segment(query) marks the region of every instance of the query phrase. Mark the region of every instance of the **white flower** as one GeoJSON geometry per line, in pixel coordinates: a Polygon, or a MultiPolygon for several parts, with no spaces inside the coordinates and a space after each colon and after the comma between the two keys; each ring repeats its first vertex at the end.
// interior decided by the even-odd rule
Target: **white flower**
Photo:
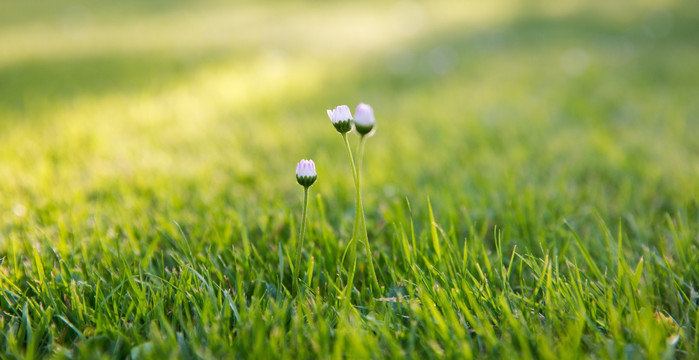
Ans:
{"type": "Polygon", "coordinates": [[[305,187],[309,187],[311,185],[316,181],[317,177],[315,166],[313,160],[302,159],[297,165],[296,170],[296,177],[299,184],[305,187]]]}
{"type": "Polygon", "coordinates": [[[297,164],[296,170],[296,174],[297,176],[308,177],[317,176],[314,163],[313,160],[309,160],[303,159],[297,164]]]}
{"type": "Polygon", "coordinates": [[[361,135],[365,135],[371,132],[374,127],[375,123],[375,119],[373,110],[371,106],[364,103],[360,103],[357,107],[355,111],[355,116],[354,120],[356,129],[361,135]]]}
{"type": "Polygon", "coordinates": [[[337,130],[341,133],[345,133],[350,131],[351,129],[352,116],[349,107],[345,105],[341,105],[332,110],[327,110],[328,115],[331,121],[337,130]]]}

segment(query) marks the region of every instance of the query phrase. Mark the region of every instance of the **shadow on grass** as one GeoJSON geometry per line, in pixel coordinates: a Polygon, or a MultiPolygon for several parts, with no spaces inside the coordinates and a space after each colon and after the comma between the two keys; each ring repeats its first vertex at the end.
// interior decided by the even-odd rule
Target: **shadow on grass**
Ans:
{"type": "Polygon", "coordinates": [[[180,0],[156,0],[144,1],[128,0],[115,2],[109,1],[81,1],[47,0],[42,2],[20,1],[4,1],[0,7],[0,29],[7,29],[19,25],[30,23],[54,23],[58,25],[78,21],[93,21],[93,17],[105,18],[110,17],[128,18],[134,16],[140,17],[152,14],[159,14],[180,9],[185,6],[192,6],[188,2],[180,0]]]}
{"type": "MultiPolygon", "coordinates": [[[[384,54],[383,58],[363,64],[364,71],[353,79],[357,85],[352,90],[359,89],[374,96],[410,91],[434,91],[433,86],[446,78],[472,75],[479,67],[487,66],[490,57],[516,56],[525,53],[533,54],[550,49],[575,50],[576,46],[605,46],[619,57],[631,57],[635,54],[649,54],[662,57],[675,46],[691,46],[694,34],[698,32],[695,11],[684,11],[689,5],[682,4],[676,8],[662,9],[646,13],[634,21],[621,23],[603,19],[598,14],[584,13],[558,18],[544,18],[532,14],[520,17],[509,23],[477,31],[465,25],[445,33],[433,34],[400,51],[384,54]],[[660,48],[663,54],[652,54],[660,48]]],[[[0,67],[0,112],[22,113],[45,104],[68,101],[83,94],[98,95],[113,92],[139,91],[151,87],[165,87],[172,81],[181,80],[199,68],[231,56],[220,52],[202,52],[196,55],[164,53],[156,53],[135,55],[113,54],[52,60],[36,60],[0,67]]],[[[165,6],[161,1],[147,6],[136,6],[138,10],[147,13],[165,6]]],[[[656,68],[647,74],[663,81],[663,74],[656,68]]],[[[573,71],[581,53],[570,53],[573,71]]],[[[646,72],[648,63],[634,63],[630,66],[646,72]]]]}
{"type": "Polygon", "coordinates": [[[0,68],[0,112],[21,113],[29,112],[34,114],[37,109],[49,108],[57,103],[68,102],[75,98],[87,95],[91,97],[116,93],[138,93],[147,90],[165,89],[174,82],[180,81],[205,66],[222,61],[230,56],[218,52],[193,55],[160,54],[126,55],[114,54],[91,57],[54,60],[41,60],[29,61],[0,68]]]}

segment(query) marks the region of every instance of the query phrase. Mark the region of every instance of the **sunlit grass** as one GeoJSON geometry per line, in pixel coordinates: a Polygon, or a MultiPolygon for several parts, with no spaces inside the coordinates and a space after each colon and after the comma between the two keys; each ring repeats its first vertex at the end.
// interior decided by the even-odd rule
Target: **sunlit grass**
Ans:
{"type": "Polygon", "coordinates": [[[41,12],[27,4],[7,4],[16,16],[0,25],[0,251],[0,350],[6,356],[91,357],[98,353],[118,357],[369,358],[449,358],[694,357],[699,348],[699,216],[699,126],[698,53],[694,41],[697,11],[690,3],[672,2],[524,4],[421,2],[251,4],[203,3],[104,4],[86,9],[49,2],[41,12]],[[377,134],[368,141],[362,183],[368,231],[382,294],[370,297],[366,256],[361,248],[351,308],[342,296],[347,266],[339,262],[352,234],[354,193],[345,152],[324,110],[343,102],[353,107],[362,100],[376,109],[377,134]],[[293,167],[301,157],[316,160],[319,180],[313,187],[301,272],[310,281],[306,297],[293,296],[290,264],[294,260],[301,205],[293,167]]]}

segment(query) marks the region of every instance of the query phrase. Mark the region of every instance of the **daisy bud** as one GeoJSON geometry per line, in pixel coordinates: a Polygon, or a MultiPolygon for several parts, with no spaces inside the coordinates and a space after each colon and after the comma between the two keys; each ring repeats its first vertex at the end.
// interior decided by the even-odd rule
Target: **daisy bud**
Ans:
{"type": "Polygon", "coordinates": [[[328,115],[333,124],[339,133],[346,133],[351,130],[352,122],[352,116],[349,108],[345,105],[341,105],[332,110],[327,110],[328,115]]]}
{"type": "Polygon", "coordinates": [[[362,135],[366,135],[370,133],[373,129],[375,124],[375,119],[374,115],[373,110],[370,105],[364,103],[360,103],[356,108],[354,121],[357,132],[362,135]]]}
{"type": "Polygon", "coordinates": [[[299,184],[305,187],[309,187],[316,181],[317,177],[314,161],[308,160],[303,159],[297,164],[296,171],[296,177],[299,184]]]}

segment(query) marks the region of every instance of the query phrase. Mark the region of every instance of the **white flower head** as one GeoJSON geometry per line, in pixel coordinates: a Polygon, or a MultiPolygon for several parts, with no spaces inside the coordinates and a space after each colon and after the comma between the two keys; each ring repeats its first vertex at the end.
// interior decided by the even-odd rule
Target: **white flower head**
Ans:
{"type": "Polygon", "coordinates": [[[354,120],[357,131],[359,133],[363,136],[369,134],[374,129],[375,121],[374,113],[372,107],[369,105],[364,103],[360,103],[357,107],[355,111],[355,116],[354,120]]]}
{"type": "Polygon", "coordinates": [[[344,105],[340,105],[332,110],[327,110],[328,115],[331,121],[337,130],[341,133],[345,133],[351,130],[352,119],[352,115],[350,110],[348,106],[344,105]]]}
{"type": "Polygon", "coordinates": [[[309,187],[316,181],[317,177],[315,166],[313,160],[302,159],[296,166],[296,177],[299,184],[305,187],[309,187]]]}

